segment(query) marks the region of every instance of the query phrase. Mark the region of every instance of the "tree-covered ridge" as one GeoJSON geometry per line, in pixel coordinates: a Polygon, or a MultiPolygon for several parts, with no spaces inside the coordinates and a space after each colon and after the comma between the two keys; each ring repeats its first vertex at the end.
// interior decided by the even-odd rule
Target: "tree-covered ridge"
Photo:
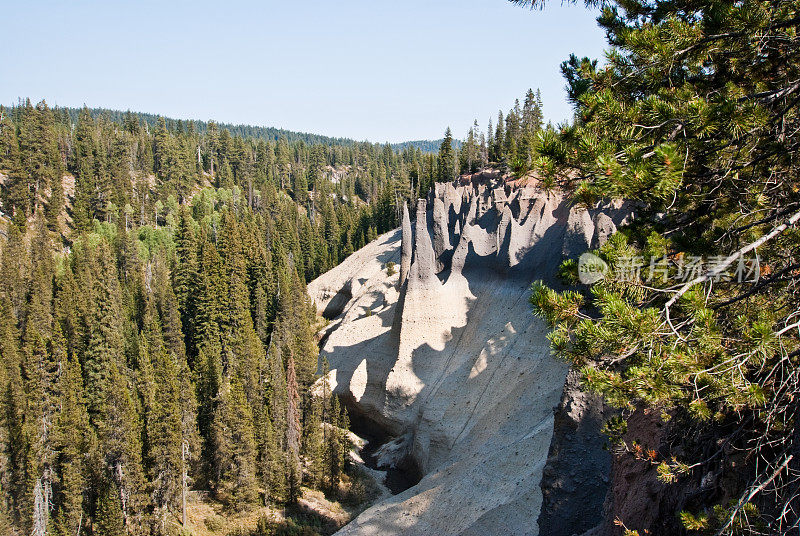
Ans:
{"type": "MultiPolygon", "coordinates": [[[[575,124],[541,137],[537,143],[540,173],[574,191],[576,202],[590,204],[600,197],[622,197],[640,205],[639,218],[596,252],[614,274],[579,290],[560,293],[536,284],[532,300],[538,312],[555,327],[550,340],[556,353],[583,368],[585,383],[624,411],[607,426],[619,449],[650,465],[661,481],[677,487],[680,500],[660,521],[664,526],[640,527],[623,518],[616,521],[629,534],[689,532],[703,534],[796,534],[800,510],[800,399],[797,395],[800,358],[800,232],[800,202],[797,154],[800,119],[800,47],[798,2],[623,1],[587,3],[603,6],[599,22],[612,46],[605,65],[572,56],[562,67],[577,114],[575,124]],[[665,439],[650,451],[626,440],[626,423],[633,412],[659,413],[668,424],[665,439]]],[[[571,260],[563,268],[569,282],[577,284],[579,264],[571,260]]]]}
{"type": "Polygon", "coordinates": [[[337,495],[346,452],[347,417],[327,390],[314,397],[309,390],[318,372],[314,309],[305,292],[305,283],[396,223],[396,207],[412,193],[408,168],[417,162],[418,152],[393,153],[389,147],[308,145],[281,138],[275,143],[234,136],[212,124],[203,136],[189,125],[170,128],[162,118],[153,130],[131,116],[122,125],[83,110],[74,124],[63,111],[26,103],[23,108],[0,112],[0,171],[2,179],[3,234],[0,245],[0,503],[0,532],[12,534],[171,534],[187,488],[208,490],[232,512],[258,505],[292,503],[299,497],[301,484],[337,495]]]}
{"type": "Polygon", "coordinates": [[[541,128],[541,105],[530,91],[525,106],[510,110],[507,128],[501,124],[486,137],[472,127],[460,149],[448,129],[436,155],[408,145],[403,148],[318,138],[261,137],[265,132],[236,131],[214,123],[179,122],[136,114],[51,109],[44,102],[0,110],[0,164],[2,227],[0,258],[0,532],[12,534],[116,535],[123,534],[172,534],[187,489],[208,490],[231,511],[297,501],[301,484],[337,495],[348,443],[338,429],[347,427],[347,417],[323,384],[321,396],[311,396],[311,386],[325,365],[317,363],[315,311],[306,294],[305,284],[384,232],[396,227],[402,203],[427,193],[435,181],[514,161],[533,162],[531,136],[541,128]]]}
{"type": "Polygon", "coordinates": [[[270,218],[249,208],[242,195],[221,191],[197,196],[193,204],[179,208],[174,229],[145,225],[129,231],[119,224],[95,222],[93,230],[76,235],[69,252],[53,252],[51,233],[41,217],[27,237],[11,225],[0,268],[0,352],[2,363],[0,501],[0,523],[4,534],[168,534],[186,488],[208,489],[231,510],[295,501],[300,484],[336,492],[348,443],[340,432],[322,422],[346,428],[346,417],[328,391],[314,398],[308,390],[317,373],[314,308],[305,294],[303,252],[296,229],[297,209],[291,201],[275,199],[267,208],[270,218]]]}
{"type": "MultiPolygon", "coordinates": [[[[290,143],[301,141],[310,145],[355,145],[357,141],[349,138],[331,137],[310,133],[294,131],[280,128],[197,120],[183,120],[164,117],[167,127],[171,130],[180,130],[192,124],[194,130],[200,134],[204,134],[211,123],[215,123],[217,128],[230,131],[231,135],[245,138],[262,139],[266,141],[277,141],[283,137],[290,143]]],[[[150,129],[157,127],[161,115],[148,113],[116,110],[104,108],[87,108],[93,119],[105,118],[118,124],[123,124],[127,122],[136,121],[150,129]]],[[[76,123],[84,108],[63,107],[71,122],[76,123]]]]}
{"type": "Polygon", "coordinates": [[[285,137],[274,141],[236,136],[212,123],[200,134],[192,123],[168,125],[162,117],[152,129],[131,114],[118,123],[104,116],[96,118],[85,108],[74,123],[64,109],[51,110],[44,102],[34,107],[28,102],[22,107],[0,112],[0,170],[8,176],[4,181],[2,210],[17,217],[18,224],[33,213],[36,206],[47,207],[52,229],[56,225],[64,197],[62,176],[66,173],[74,177],[74,191],[70,191],[67,214],[74,228],[87,229],[94,218],[103,221],[125,219],[127,224],[162,223],[163,209],[181,204],[205,186],[244,191],[249,205],[255,208],[269,189],[287,192],[315,218],[321,212],[327,213],[335,207],[346,207],[352,215],[366,205],[377,206],[382,193],[393,201],[410,193],[407,185],[414,184],[419,190],[421,181],[433,174],[424,167],[432,165],[432,157],[425,158],[416,150],[394,153],[389,147],[369,144],[345,145],[307,145],[304,141],[289,142],[285,137]]]}
{"type": "MultiPolygon", "coordinates": [[[[439,139],[435,140],[415,140],[396,143],[392,143],[391,146],[395,151],[402,151],[407,148],[414,148],[419,149],[424,153],[437,153],[441,146],[443,139],[439,139]]],[[[460,149],[462,142],[459,140],[454,139],[452,143],[455,148],[460,149]]]]}
{"type": "MultiPolygon", "coordinates": [[[[277,142],[284,137],[289,143],[300,141],[310,145],[341,145],[348,146],[364,143],[350,138],[332,137],[316,134],[289,130],[280,128],[197,120],[182,120],[164,117],[165,121],[169,130],[181,130],[191,123],[195,131],[201,134],[205,133],[211,123],[215,123],[217,128],[227,130],[234,136],[277,142]]],[[[105,108],[87,108],[93,119],[106,118],[118,124],[122,124],[136,120],[152,129],[158,125],[160,115],[138,112],[114,110],[105,108]]],[[[442,139],[434,140],[413,140],[390,144],[393,150],[400,152],[407,148],[419,149],[424,153],[434,153],[438,151],[442,139]]],[[[73,123],[79,119],[82,109],[68,107],[64,109],[73,123]]],[[[455,143],[458,148],[461,143],[456,139],[455,143]]]]}

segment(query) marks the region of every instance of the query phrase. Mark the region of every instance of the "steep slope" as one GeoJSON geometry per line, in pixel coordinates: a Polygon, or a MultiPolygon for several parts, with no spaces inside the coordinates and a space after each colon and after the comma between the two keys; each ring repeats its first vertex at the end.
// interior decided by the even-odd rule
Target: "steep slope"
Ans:
{"type": "Polygon", "coordinates": [[[327,330],[322,349],[331,366],[330,380],[353,413],[395,438],[379,451],[382,464],[414,467],[423,477],[417,485],[370,508],[340,532],[344,535],[385,534],[538,534],[537,520],[542,502],[541,480],[553,434],[553,410],[561,398],[568,366],[551,358],[544,323],[532,315],[528,301],[530,281],[542,278],[551,282],[563,255],[584,250],[627,215],[623,207],[611,206],[589,210],[569,206],[559,194],[540,191],[533,187],[510,188],[485,175],[465,185],[438,185],[428,200],[418,200],[413,224],[406,210],[401,229],[383,236],[307,286],[320,311],[335,318],[327,330]],[[383,266],[390,261],[400,264],[400,272],[389,277],[383,266]]]}

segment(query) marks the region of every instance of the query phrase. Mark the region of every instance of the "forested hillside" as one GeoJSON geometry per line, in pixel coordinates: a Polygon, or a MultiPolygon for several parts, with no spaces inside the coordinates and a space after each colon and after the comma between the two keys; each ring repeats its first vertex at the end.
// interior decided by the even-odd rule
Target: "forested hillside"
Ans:
{"type": "Polygon", "coordinates": [[[311,397],[308,390],[317,370],[314,311],[305,294],[305,279],[327,269],[367,240],[394,226],[394,202],[408,193],[399,179],[404,156],[389,152],[291,144],[284,139],[273,145],[231,136],[226,129],[200,136],[190,130],[168,130],[163,120],[152,134],[138,122],[119,124],[83,113],[74,125],[64,114],[41,105],[12,110],[2,121],[3,210],[9,215],[2,244],[1,295],[2,409],[0,486],[3,533],[140,534],[168,532],[170,513],[180,513],[185,488],[207,489],[232,512],[257,504],[293,502],[301,484],[337,493],[347,445],[337,428],[319,426],[322,421],[346,428],[346,417],[331,396],[311,397]]]}
{"type": "MultiPolygon", "coordinates": [[[[226,123],[215,123],[216,128],[226,130],[233,136],[271,141],[275,142],[284,137],[288,143],[302,141],[307,144],[311,144],[352,146],[360,142],[350,138],[330,137],[311,133],[299,132],[278,128],[226,123]]],[[[154,114],[137,112],[113,110],[104,108],[91,108],[87,110],[94,119],[102,117],[118,123],[137,121],[151,129],[157,126],[161,116],[154,114]]],[[[418,148],[424,153],[436,153],[443,139],[436,140],[420,140],[392,143],[390,147],[399,152],[407,148],[418,148]]],[[[193,120],[178,120],[164,117],[165,122],[170,129],[182,129],[184,124],[193,124],[195,131],[200,134],[204,134],[212,122],[193,120]]],[[[70,120],[74,122],[78,120],[83,108],[65,108],[70,120]]],[[[456,139],[455,146],[460,148],[460,144],[456,139]]]]}
{"type": "Polygon", "coordinates": [[[284,505],[298,499],[301,484],[337,497],[348,443],[340,429],[347,429],[347,417],[329,393],[312,397],[310,388],[321,368],[315,338],[317,321],[304,284],[395,225],[403,202],[426,193],[435,180],[448,180],[497,162],[533,162],[531,138],[541,125],[541,106],[530,91],[524,108],[518,106],[486,136],[471,128],[460,151],[448,131],[437,155],[409,146],[398,152],[391,147],[314,137],[274,140],[250,130],[124,114],[49,108],[44,102],[0,110],[0,177],[2,181],[0,291],[0,531],[4,534],[120,535],[173,533],[188,489],[207,490],[232,513],[261,504],[284,505]]]}
{"type": "MultiPolygon", "coordinates": [[[[354,145],[355,140],[344,138],[333,138],[311,133],[299,132],[278,128],[226,123],[216,123],[212,121],[184,120],[163,117],[169,129],[182,129],[184,125],[193,124],[194,130],[199,134],[205,134],[211,123],[215,123],[215,127],[228,131],[233,136],[274,141],[285,138],[289,144],[300,140],[307,144],[340,145],[354,145]]],[[[137,122],[146,128],[152,129],[156,128],[162,116],[148,113],[115,110],[103,108],[88,108],[88,112],[94,119],[105,118],[117,123],[137,122]]],[[[64,108],[71,121],[76,122],[85,108],[64,108]]]]}

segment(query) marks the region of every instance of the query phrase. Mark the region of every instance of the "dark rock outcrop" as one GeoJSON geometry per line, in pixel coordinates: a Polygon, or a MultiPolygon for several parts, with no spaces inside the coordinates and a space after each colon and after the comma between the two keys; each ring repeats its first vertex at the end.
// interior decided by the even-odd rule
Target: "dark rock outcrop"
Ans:
{"type": "Polygon", "coordinates": [[[572,536],[590,530],[599,524],[608,487],[611,458],[610,452],[605,448],[605,439],[600,431],[603,423],[611,414],[611,410],[604,405],[600,397],[582,390],[580,386],[580,377],[578,371],[569,371],[561,400],[554,412],[554,427],[553,436],[542,480],[543,503],[538,522],[541,535],[554,536],[572,536]]]}

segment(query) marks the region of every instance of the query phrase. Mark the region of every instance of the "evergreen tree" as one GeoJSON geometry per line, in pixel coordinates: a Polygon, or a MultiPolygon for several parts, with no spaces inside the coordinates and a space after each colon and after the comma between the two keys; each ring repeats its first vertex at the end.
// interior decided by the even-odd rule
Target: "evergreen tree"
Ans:
{"type": "Polygon", "coordinates": [[[256,473],[256,449],[253,425],[253,417],[246,401],[242,387],[237,380],[233,379],[225,385],[220,394],[220,402],[215,411],[212,432],[214,444],[214,488],[216,496],[230,508],[239,511],[254,503],[257,498],[256,473]]]}
{"type": "Polygon", "coordinates": [[[120,491],[112,481],[105,485],[105,489],[100,494],[97,501],[97,508],[94,519],[93,533],[100,534],[106,536],[126,536],[124,520],[122,513],[122,502],[120,498],[120,491]]]}
{"type": "MultiPolygon", "coordinates": [[[[50,519],[50,506],[53,484],[53,464],[54,450],[51,426],[57,411],[56,375],[60,364],[58,360],[62,357],[49,351],[43,338],[35,330],[27,342],[25,350],[24,378],[25,382],[24,391],[28,402],[22,417],[23,434],[28,444],[27,461],[25,469],[28,492],[32,497],[30,505],[31,510],[24,512],[25,517],[31,517],[31,533],[37,536],[43,536],[46,532],[50,519]]],[[[63,348],[54,348],[59,354],[63,352],[63,348]]]]}
{"type": "Polygon", "coordinates": [[[325,483],[325,461],[324,457],[325,439],[323,432],[322,414],[323,410],[323,399],[310,393],[306,404],[305,415],[303,421],[304,427],[302,435],[302,453],[306,461],[307,477],[310,487],[319,488],[325,483]]]}
{"type": "MultiPolygon", "coordinates": [[[[55,469],[57,484],[54,494],[54,502],[57,507],[54,513],[54,525],[58,534],[67,535],[79,534],[79,529],[83,524],[84,512],[83,508],[84,494],[87,483],[84,454],[93,449],[91,433],[89,429],[88,415],[84,401],[80,365],[76,358],[72,357],[62,360],[62,369],[59,388],[60,396],[60,411],[54,425],[55,469]]],[[[59,340],[61,335],[59,330],[53,340],[59,340]]]]}
{"type": "Polygon", "coordinates": [[[340,418],[340,410],[337,396],[333,396],[332,399],[331,411],[332,421],[325,438],[326,476],[325,485],[331,494],[336,491],[343,471],[345,457],[347,454],[345,446],[346,441],[343,435],[347,433],[347,429],[341,429],[342,422],[340,418]]]}
{"type": "Polygon", "coordinates": [[[286,448],[288,441],[287,417],[288,413],[288,393],[284,368],[279,348],[271,346],[268,354],[267,381],[267,403],[269,422],[262,437],[262,452],[261,457],[262,471],[269,497],[280,499],[286,498],[287,475],[284,461],[286,448]]]}
{"type": "Polygon", "coordinates": [[[452,181],[455,177],[455,172],[456,158],[453,146],[453,142],[452,133],[449,127],[445,130],[445,136],[440,146],[438,162],[438,175],[437,180],[443,182],[452,181]]]}
{"type": "Polygon", "coordinates": [[[490,154],[489,158],[491,162],[504,163],[505,149],[506,145],[505,138],[505,120],[502,111],[498,112],[496,129],[494,133],[493,142],[490,146],[490,154]]]}
{"type": "Polygon", "coordinates": [[[4,107],[0,106],[0,168],[13,174],[19,173],[20,159],[19,146],[16,133],[16,127],[9,117],[8,110],[4,107]]]}
{"type": "Polygon", "coordinates": [[[0,490],[4,508],[15,525],[20,526],[29,521],[30,517],[26,519],[25,514],[28,510],[28,504],[31,497],[26,492],[26,460],[28,444],[23,433],[23,413],[25,401],[24,394],[22,390],[21,357],[17,327],[13,319],[12,309],[7,296],[0,296],[0,338],[0,357],[2,357],[2,389],[0,401],[0,409],[4,410],[0,417],[3,454],[0,458],[0,490]]]}
{"type": "MultiPolygon", "coordinates": [[[[467,134],[466,140],[460,152],[460,168],[462,173],[473,173],[478,170],[480,160],[478,142],[475,134],[476,130],[475,128],[470,128],[467,134]]],[[[477,120],[474,125],[477,127],[477,120]]]]}
{"type": "Polygon", "coordinates": [[[290,353],[288,360],[286,386],[287,390],[286,443],[286,459],[288,479],[288,502],[296,502],[300,492],[299,488],[302,475],[299,456],[300,452],[301,430],[299,404],[300,398],[295,370],[294,359],[290,353]]]}
{"type": "Polygon", "coordinates": [[[106,411],[106,396],[110,388],[110,373],[112,366],[120,366],[124,361],[121,291],[117,273],[116,265],[111,257],[111,252],[107,243],[103,241],[97,247],[98,257],[91,267],[93,272],[91,317],[89,325],[88,343],[84,360],[84,369],[88,409],[94,425],[98,426],[106,411]]]}
{"type": "MultiPolygon", "coordinates": [[[[45,198],[45,191],[60,192],[60,184],[62,163],[58,149],[53,115],[46,103],[42,101],[34,107],[28,102],[23,110],[18,139],[20,155],[18,174],[11,177],[11,182],[8,186],[8,201],[18,224],[24,221],[23,217],[32,214],[35,206],[40,206],[45,198]]],[[[54,205],[60,202],[60,199],[54,199],[54,205]]],[[[60,193],[55,195],[60,198],[60,193]]]]}
{"type": "MultiPolygon", "coordinates": [[[[644,207],[635,224],[617,234],[597,252],[608,264],[612,275],[633,258],[653,259],[664,275],[652,277],[647,270],[593,283],[587,295],[576,291],[558,293],[538,283],[531,298],[538,312],[556,328],[550,337],[554,351],[582,368],[585,384],[624,410],[606,426],[621,451],[638,452],[625,433],[626,420],[635,409],[663,414],[672,440],[645,457],[662,482],[689,489],[711,488],[706,492],[686,495],[680,511],[660,517],[665,526],[628,526],[629,532],[724,534],[794,534],[800,510],[795,480],[800,473],[796,365],[800,344],[797,339],[798,281],[798,169],[792,151],[798,141],[797,54],[795,6],[788,2],[697,2],[635,1],[609,3],[598,20],[612,44],[606,65],[573,56],[561,65],[576,112],[576,122],[557,133],[545,131],[537,143],[539,168],[568,187],[577,201],[591,205],[597,198],[622,197],[644,207]],[[681,275],[692,256],[710,261],[694,276],[681,275]],[[739,266],[759,277],[735,277],[739,266]],[[721,475],[718,481],[705,482],[707,474],[721,475]]],[[[562,270],[575,282],[577,265],[571,261],[562,270]]]]}
{"type": "Polygon", "coordinates": [[[197,254],[198,246],[194,229],[192,225],[193,220],[185,207],[181,206],[175,238],[176,258],[175,266],[172,273],[174,294],[177,301],[181,316],[182,330],[185,336],[187,350],[190,356],[195,355],[196,331],[195,320],[197,312],[198,272],[199,268],[197,254]]]}
{"type": "Polygon", "coordinates": [[[145,451],[155,510],[155,521],[160,524],[163,533],[166,523],[166,518],[169,508],[177,508],[182,486],[182,465],[183,449],[182,410],[180,406],[180,387],[175,360],[170,356],[165,348],[152,301],[148,301],[144,329],[140,338],[138,367],[144,408],[143,408],[146,438],[145,451]]]}
{"type": "Polygon", "coordinates": [[[75,195],[73,205],[73,221],[78,229],[87,229],[93,216],[91,212],[91,202],[92,186],[95,181],[95,156],[94,121],[88,109],[84,107],[81,111],[77,124],[75,139],[74,169],[75,173],[75,195]]]}

